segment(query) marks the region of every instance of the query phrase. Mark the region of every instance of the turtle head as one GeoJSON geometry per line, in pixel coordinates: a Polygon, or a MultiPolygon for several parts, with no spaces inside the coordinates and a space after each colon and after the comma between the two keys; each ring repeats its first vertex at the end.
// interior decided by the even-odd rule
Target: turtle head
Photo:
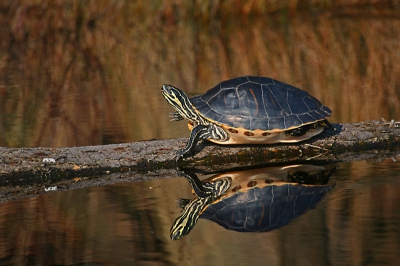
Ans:
{"type": "Polygon", "coordinates": [[[184,92],[177,88],[171,85],[168,85],[164,84],[161,89],[161,92],[163,96],[176,110],[182,117],[188,120],[193,121],[197,121],[198,119],[198,115],[194,108],[193,107],[188,97],[184,92]]]}
{"type": "Polygon", "coordinates": [[[189,233],[193,228],[197,222],[200,214],[205,207],[209,204],[212,198],[211,196],[204,198],[197,198],[188,202],[188,203],[184,208],[181,214],[175,221],[172,226],[170,230],[170,237],[172,240],[176,240],[180,239],[189,233]]]}

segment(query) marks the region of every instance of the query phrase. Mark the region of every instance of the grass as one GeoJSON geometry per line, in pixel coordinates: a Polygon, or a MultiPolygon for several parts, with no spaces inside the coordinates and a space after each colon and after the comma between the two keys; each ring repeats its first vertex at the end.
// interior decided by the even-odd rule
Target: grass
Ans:
{"type": "Polygon", "coordinates": [[[247,74],[269,76],[309,91],[333,110],[332,122],[346,122],[384,118],[395,119],[400,110],[399,52],[399,7],[396,1],[382,1],[378,4],[361,1],[309,1],[306,5],[296,1],[151,1],[75,1],[2,1],[0,5],[1,38],[0,55],[0,122],[0,146],[48,146],[52,147],[109,143],[155,138],[176,137],[176,126],[168,122],[165,112],[171,111],[159,93],[159,87],[164,83],[174,84],[193,95],[204,91],[225,79],[247,74]]]}

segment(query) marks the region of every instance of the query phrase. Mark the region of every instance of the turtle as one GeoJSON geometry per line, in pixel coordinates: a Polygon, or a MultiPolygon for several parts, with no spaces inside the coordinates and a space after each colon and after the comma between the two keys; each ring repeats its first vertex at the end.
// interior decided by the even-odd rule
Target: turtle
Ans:
{"type": "Polygon", "coordinates": [[[326,166],[308,165],[295,165],[279,167],[269,167],[243,171],[234,171],[216,175],[204,181],[200,181],[194,173],[188,172],[180,172],[179,175],[186,178],[192,186],[195,195],[194,199],[180,199],[180,204],[183,210],[171,227],[170,236],[172,240],[178,240],[185,236],[193,229],[199,218],[207,219],[213,221],[227,229],[242,232],[266,232],[284,226],[310,209],[314,207],[336,184],[327,184],[330,176],[336,169],[336,165],[331,164],[326,166]]]}
{"type": "Polygon", "coordinates": [[[198,141],[205,139],[215,143],[224,145],[235,144],[259,144],[292,143],[306,140],[320,133],[327,127],[334,127],[326,120],[331,114],[331,110],[307,92],[303,90],[268,77],[250,76],[243,76],[221,82],[203,94],[189,98],[183,91],[171,85],[164,84],[161,89],[162,96],[175,108],[171,121],[188,120],[188,125],[191,134],[185,147],[176,151],[175,157],[176,161],[186,156],[193,151],[198,141]]]}

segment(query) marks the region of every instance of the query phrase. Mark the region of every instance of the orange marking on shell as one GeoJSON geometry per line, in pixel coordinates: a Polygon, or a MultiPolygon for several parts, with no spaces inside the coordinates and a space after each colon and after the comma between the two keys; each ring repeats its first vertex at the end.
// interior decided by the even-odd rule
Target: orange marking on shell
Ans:
{"type": "Polygon", "coordinates": [[[244,135],[249,136],[254,136],[254,133],[253,133],[249,131],[245,131],[244,134],[244,135]]]}
{"type": "Polygon", "coordinates": [[[238,132],[238,131],[232,128],[229,128],[228,130],[229,132],[237,134],[238,132]]]}
{"type": "Polygon", "coordinates": [[[239,185],[235,187],[232,189],[232,192],[235,192],[241,189],[241,186],[239,185]]]}
{"type": "Polygon", "coordinates": [[[263,131],[262,136],[267,136],[272,134],[269,132],[264,132],[263,131]]]}
{"type": "Polygon", "coordinates": [[[247,185],[247,187],[253,187],[257,185],[257,181],[251,180],[253,181],[250,181],[247,185]]]}
{"type": "Polygon", "coordinates": [[[254,101],[256,105],[256,111],[255,115],[257,115],[259,110],[259,108],[257,100],[255,95],[251,87],[249,90],[252,95],[254,99],[254,101]]]}

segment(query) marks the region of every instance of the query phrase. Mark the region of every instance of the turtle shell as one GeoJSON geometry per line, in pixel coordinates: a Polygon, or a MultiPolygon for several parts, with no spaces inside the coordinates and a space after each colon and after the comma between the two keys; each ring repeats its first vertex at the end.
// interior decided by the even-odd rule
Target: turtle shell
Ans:
{"type": "MultiPolygon", "coordinates": [[[[284,226],[307,211],[314,208],[317,204],[336,184],[327,184],[330,175],[337,169],[333,166],[326,166],[298,165],[287,168],[267,168],[254,170],[243,174],[227,174],[233,181],[230,189],[220,198],[207,206],[201,213],[199,218],[206,219],[213,221],[227,229],[242,232],[266,232],[284,226]],[[304,184],[293,182],[293,176],[299,182],[307,177],[309,182],[314,179],[314,184],[304,184]],[[279,179],[273,176],[281,176],[279,179]],[[287,177],[282,179],[283,175],[287,177]],[[306,175],[310,172],[310,176],[306,175]]],[[[221,175],[212,179],[214,181],[224,177],[226,175],[221,175]]]]}
{"type": "Polygon", "coordinates": [[[283,131],[324,120],[331,115],[331,110],[307,92],[292,86],[267,77],[247,76],[243,76],[222,82],[202,95],[195,96],[190,99],[192,104],[202,116],[211,122],[221,125],[223,127],[243,128],[249,130],[283,131]]]}

